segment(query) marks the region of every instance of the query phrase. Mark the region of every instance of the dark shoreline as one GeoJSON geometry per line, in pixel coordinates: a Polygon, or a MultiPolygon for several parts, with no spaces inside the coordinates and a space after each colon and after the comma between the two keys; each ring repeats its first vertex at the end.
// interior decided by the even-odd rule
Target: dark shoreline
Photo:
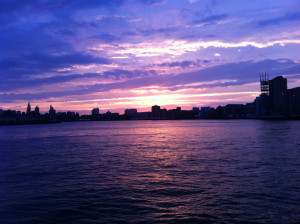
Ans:
{"type": "Polygon", "coordinates": [[[213,120],[217,121],[230,120],[258,120],[277,121],[297,120],[300,120],[300,117],[250,117],[248,118],[218,118],[220,119],[214,118],[210,118],[203,119],[199,118],[193,119],[147,119],[130,119],[110,120],[88,120],[68,121],[54,121],[56,122],[45,121],[41,122],[39,121],[33,122],[35,121],[20,122],[10,121],[4,122],[0,122],[0,126],[23,125],[27,125],[44,124],[55,124],[60,123],[79,122],[87,122],[96,121],[101,122],[106,121],[146,121],[144,120],[150,121],[148,120],[155,121],[159,121],[166,120],[170,121],[187,120],[213,120]]]}

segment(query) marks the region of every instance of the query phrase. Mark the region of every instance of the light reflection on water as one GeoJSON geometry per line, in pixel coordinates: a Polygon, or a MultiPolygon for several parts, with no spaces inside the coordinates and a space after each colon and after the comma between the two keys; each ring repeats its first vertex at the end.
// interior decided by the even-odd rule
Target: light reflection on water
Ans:
{"type": "Polygon", "coordinates": [[[133,223],[143,222],[194,223],[203,221],[212,223],[225,222],[238,222],[243,221],[269,223],[292,223],[300,220],[300,154],[299,121],[280,121],[276,122],[239,120],[227,121],[140,121],[67,123],[48,125],[14,126],[0,127],[0,218],[7,223],[33,222],[52,223],[122,223],[126,222],[133,223]]]}

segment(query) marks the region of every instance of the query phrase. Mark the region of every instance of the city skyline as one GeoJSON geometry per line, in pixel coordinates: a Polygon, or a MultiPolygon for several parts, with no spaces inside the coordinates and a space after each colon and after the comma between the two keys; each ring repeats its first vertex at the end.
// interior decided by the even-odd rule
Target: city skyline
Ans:
{"type": "Polygon", "coordinates": [[[47,111],[51,103],[58,112],[70,110],[86,114],[93,108],[99,107],[102,112],[108,110],[121,113],[126,109],[135,108],[139,111],[146,111],[153,105],[160,105],[168,109],[179,106],[186,110],[195,107],[208,106],[217,107],[220,103],[224,105],[232,103],[248,103],[260,94],[259,75],[266,72],[273,78],[281,75],[289,80],[288,88],[300,86],[300,60],[298,52],[300,51],[300,4],[296,1],[247,1],[191,0],[181,1],[159,0],[79,1],[18,1],[1,2],[0,30],[2,34],[0,38],[0,69],[2,82],[0,84],[0,108],[24,111],[28,102],[39,107],[42,112],[47,111]]]}
{"type": "MultiPolygon", "coordinates": [[[[28,114],[29,107],[30,109],[29,114],[31,110],[32,111],[38,111],[38,113],[48,113],[50,107],[50,110],[53,109],[53,105],[51,104],[48,105],[48,109],[44,110],[45,111],[40,111],[40,107],[38,105],[34,105],[33,106],[31,102],[29,102],[19,110],[14,110],[13,108],[9,108],[6,110],[12,110],[23,113],[28,114]]],[[[219,102],[214,106],[192,105],[190,106],[182,107],[179,105],[173,104],[172,106],[174,107],[168,107],[168,105],[159,105],[165,109],[171,109],[171,110],[175,109],[179,107],[186,110],[192,110],[195,108],[208,107],[215,108],[219,106],[224,106],[229,105],[223,102],[219,102]]],[[[255,102],[256,99],[266,94],[262,87],[264,82],[267,81],[269,82],[270,78],[269,79],[269,74],[264,74],[262,73],[259,80],[260,86],[257,87],[261,90],[260,91],[251,101],[242,103],[243,104],[247,104],[255,102]]],[[[105,109],[103,109],[98,106],[96,106],[96,107],[83,110],[80,110],[86,112],[81,114],[82,115],[89,115],[92,111],[96,109],[98,113],[102,113],[111,112],[111,110],[109,108],[105,109]]],[[[159,106],[155,104],[141,110],[141,108],[125,107],[124,107],[123,111],[118,112],[117,113],[121,114],[125,114],[126,110],[137,110],[137,112],[148,112],[151,107],[155,106],[159,106]]],[[[57,110],[57,112],[79,112],[71,108],[67,110],[63,109],[57,110]]],[[[300,87],[296,86],[295,89],[299,89],[300,87]]],[[[273,79],[278,78],[283,76],[278,76],[273,79]]],[[[233,104],[238,104],[240,103],[233,102],[233,104]]],[[[4,110],[1,108],[0,106],[0,110],[4,110]]],[[[286,84],[287,84],[288,87],[288,81],[286,84]]],[[[116,111],[112,111],[113,112],[117,112],[116,111]]]]}
{"type": "Polygon", "coordinates": [[[260,75],[260,94],[251,102],[244,104],[228,104],[224,106],[219,105],[218,107],[193,107],[192,110],[182,110],[182,108],[178,106],[176,108],[161,108],[160,105],[153,105],[150,111],[141,112],[136,108],[125,109],[123,114],[107,111],[104,113],[97,107],[90,110],[91,114],[83,114],[81,117],[78,112],[70,111],[56,111],[52,105],[50,105],[49,113],[41,114],[38,106],[36,106],[32,111],[30,102],[28,102],[26,112],[11,110],[4,110],[0,109],[0,116],[4,124],[12,122],[12,124],[26,122],[40,122],[73,121],[77,121],[81,120],[85,121],[90,120],[96,121],[105,120],[127,120],[131,119],[135,120],[160,119],[194,119],[198,118],[207,119],[229,119],[233,118],[244,119],[300,119],[300,87],[293,88],[289,89],[287,84],[288,80],[282,76],[278,76],[271,80],[266,73],[260,75]]]}

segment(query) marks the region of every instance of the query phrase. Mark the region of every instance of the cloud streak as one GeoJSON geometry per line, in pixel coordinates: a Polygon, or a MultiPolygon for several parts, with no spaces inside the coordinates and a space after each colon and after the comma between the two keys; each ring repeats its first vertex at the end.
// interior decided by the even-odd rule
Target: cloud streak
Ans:
{"type": "MultiPolygon", "coordinates": [[[[273,75],[282,74],[294,74],[298,72],[300,68],[300,64],[289,60],[284,59],[280,60],[269,60],[257,62],[250,62],[252,61],[228,64],[217,66],[211,68],[175,75],[152,76],[140,77],[124,81],[102,84],[98,84],[82,86],[78,89],[73,91],[59,91],[35,94],[25,93],[27,94],[1,94],[0,99],[6,102],[19,99],[27,100],[38,99],[42,99],[52,97],[73,96],[101,92],[109,92],[113,90],[126,90],[155,86],[159,89],[163,90],[176,91],[182,89],[202,89],[220,87],[226,87],[238,85],[241,85],[258,81],[259,74],[265,71],[265,67],[271,68],[271,70],[275,71],[273,75]]],[[[135,74],[128,71],[116,71],[118,70],[106,73],[106,75],[115,74],[123,74],[131,76],[135,74]]],[[[87,74],[84,76],[90,76],[94,77],[94,74],[87,74]]],[[[73,76],[73,78],[78,78],[78,76],[73,76]]]]}

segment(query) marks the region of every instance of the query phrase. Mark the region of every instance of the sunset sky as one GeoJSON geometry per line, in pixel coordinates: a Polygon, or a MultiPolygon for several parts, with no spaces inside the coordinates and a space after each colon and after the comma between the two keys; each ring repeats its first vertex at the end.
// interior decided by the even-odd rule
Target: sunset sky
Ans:
{"type": "Polygon", "coordinates": [[[39,106],[41,111],[48,111],[51,103],[57,111],[78,111],[82,114],[89,114],[91,109],[99,107],[101,113],[108,111],[122,113],[127,108],[136,108],[140,111],[149,111],[151,106],[156,104],[169,109],[179,106],[186,110],[193,107],[225,105],[231,103],[241,103],[252,102],[259,93],[259,74],[265,72],[269,73],[271,78],[282,75],[288,78],[288,88],[300,86],[300,0],[294,0],[74,0],[0,0],[0,108],[25,111],[28,101],[34,107],[39,106]]]}

